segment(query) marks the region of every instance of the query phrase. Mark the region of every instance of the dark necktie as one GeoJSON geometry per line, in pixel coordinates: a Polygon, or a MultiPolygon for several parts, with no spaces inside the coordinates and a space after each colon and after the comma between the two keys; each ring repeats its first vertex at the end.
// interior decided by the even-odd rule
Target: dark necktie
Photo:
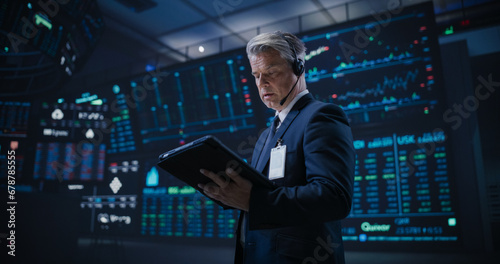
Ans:
{"type": "Polygon", "coordinates": [[[278,128],[280,121],[279,115],[276,115],[273,120],[273,122],[271,126],[272,135],[274,136],[274,135],[278,128]]]}

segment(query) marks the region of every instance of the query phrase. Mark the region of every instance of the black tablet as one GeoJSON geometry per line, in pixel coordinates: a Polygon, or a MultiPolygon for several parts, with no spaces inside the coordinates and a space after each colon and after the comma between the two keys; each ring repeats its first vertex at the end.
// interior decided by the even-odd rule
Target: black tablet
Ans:
{"type": "MultiPolygon", "coordinates": [[[[164,153],[159,156],[158,166],[162,169],[196,189],[203,193],[203,192],[198,186],[199,183],[207,184],[212,181],[208,178],[200,173],[200,169],[206,169],[218,174],[220,173],[225,175],[225,171],[228,166],[238,172],[243,177],[251,181],[253,184],[268,188],[275,188],[273,183],[262,174],[257,171],[217,139],[213,136],[209,135],[164,153]]],[[[227,209],[232,208],[214,200],[218,204],[227,209]]]]}

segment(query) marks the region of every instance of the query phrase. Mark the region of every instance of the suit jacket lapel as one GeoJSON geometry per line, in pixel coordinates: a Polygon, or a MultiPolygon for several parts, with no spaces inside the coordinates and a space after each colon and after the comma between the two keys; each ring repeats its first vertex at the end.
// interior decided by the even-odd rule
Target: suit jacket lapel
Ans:
{"type": "Polygon", "coordinates": [[[262,150],[269,134],[269,132],[270,128],[268,128],[262,132],[257,142],[256,143],[253,153],[251,162],[251,166],[255,168],[258,162],[262,152],[262,150]]]}
{"type": "MultiPolygon", "coordinates": [[[[281,124],[279,128],[274,136],[271,140],[272,143],[265,147],[263,142],[266,142],[267,136],[263,138],[261,145],[256,144],[256,150],[259,154],[254,165],[257,171],[262,172],[266,166],[269,160],[270,156],[271,149],[274,148],[279,138],[282,138],[283,136],[297,116],[302,108],[309,102],[313,99],[311,94],[306,94],[296,102],[292,109],[288,114],[285,119],[281,124]],[[261,149],[257,149],[258,146],[261,149]]],[[[265,133],[269,136],[269,129],[267,129],[265,133]]],[[[282,142],[286,145],[288,142],[282,142]]],[[[253,158],[252,161],[253,164],[253,158]]]]}

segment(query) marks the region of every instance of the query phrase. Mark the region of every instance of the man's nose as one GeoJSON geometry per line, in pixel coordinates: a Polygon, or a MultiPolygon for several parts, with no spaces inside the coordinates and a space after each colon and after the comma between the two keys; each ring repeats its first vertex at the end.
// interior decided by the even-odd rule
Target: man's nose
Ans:
{"type": "Polygon", "coordinates": [[[261,74],[260,75],[257,82],[257,86],[259,87],[264,86],[264,87],[268,85],[268,81],[266,77],[264,76],[266,75],[261,74]]]}

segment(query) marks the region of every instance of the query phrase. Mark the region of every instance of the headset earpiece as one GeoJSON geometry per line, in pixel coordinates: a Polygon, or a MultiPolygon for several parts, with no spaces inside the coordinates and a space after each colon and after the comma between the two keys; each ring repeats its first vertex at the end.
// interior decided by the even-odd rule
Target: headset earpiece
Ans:
{"type": "Polygon", "coordinates": [[[303,60],[296,58],[294,62],[293,70],[296,75],[297,76],[301,76],[305,69],[304,67],[304,63],[303,60]]]}
{"type": "Polygon", "coordinates": [[[278,35],[287,42],[288,45],[293,54],[293,55],[292,69],[294,73],[298,78],[303,73],[305,69],[303,60],[298,58],[295,49],[291,44],[280,31],[277,31],[276,34],[278,35]]]}

